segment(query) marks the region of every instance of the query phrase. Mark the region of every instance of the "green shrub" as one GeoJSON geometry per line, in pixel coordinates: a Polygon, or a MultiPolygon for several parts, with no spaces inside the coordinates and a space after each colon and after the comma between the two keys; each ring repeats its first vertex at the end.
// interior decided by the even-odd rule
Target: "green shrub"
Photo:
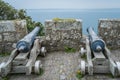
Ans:
{"type": "Polygon", "coordinates": [[[37,22],[33,21],[31,17],[27,15],[27,14],[26,10],[22,9],[18,10],[13,7],[7,3],[2,0],[0,0],[0,20],[23,20],[23,19],[27,21],[27,26],[28,32],[30,32],[37,26],[39,26],[41,28],[39,34],[40,36],[44,35],[44,31],[43,33],[44,28],[43,24],[41,22],[37,22]]]}

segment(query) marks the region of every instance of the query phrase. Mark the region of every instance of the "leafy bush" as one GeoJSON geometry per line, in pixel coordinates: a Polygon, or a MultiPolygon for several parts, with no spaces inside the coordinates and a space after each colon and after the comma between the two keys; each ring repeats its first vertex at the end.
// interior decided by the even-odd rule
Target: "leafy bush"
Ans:
{"type": "Polygon", "coordinates": [[[39,22],[37,22],[33,21],[31,17],[27,15],[26,11],[23,9],[18,10],[13,7],[7,3],[3,2],[5,1],[0,0],[0,20],[20,20],[25,19],[27,22],[27,27],[29,32],[33,30],[34,27],[39,26],[41,28],[39,34],[40,35],[44,35],[43,28],[44,30],[44,26],[39,22]]]}

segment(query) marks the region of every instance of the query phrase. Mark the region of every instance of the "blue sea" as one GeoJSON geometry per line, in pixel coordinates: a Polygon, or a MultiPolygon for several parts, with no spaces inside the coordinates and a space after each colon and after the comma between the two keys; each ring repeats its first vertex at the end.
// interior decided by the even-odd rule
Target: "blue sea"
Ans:
{"type": "Polygon", "coordinates": [[[82,21],[83,34],[87,34],[86,29],[88,27],[94,27],[95,32],[97,33],[98,31],[97,32],[98,24],[98,20],[101,19],[107,19],[105,18],[110,19],[120,19],[120,9],[27,9],[26,12],[27,10],[27,15],[31,16],[34,21],[38,21],[44,24],[45,20],[56,18],[56,17],[61,18],[72,18],[81,19],[82,21]]]}

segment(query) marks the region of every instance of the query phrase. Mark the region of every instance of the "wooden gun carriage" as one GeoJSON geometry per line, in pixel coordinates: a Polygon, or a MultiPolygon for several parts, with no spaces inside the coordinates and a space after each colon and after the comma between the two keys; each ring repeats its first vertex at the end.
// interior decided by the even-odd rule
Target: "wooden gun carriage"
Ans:
{"type": "Polygon", "coordinates": [[[1,76],[5,76],[9,74],[10,73],[26,73],[24,74],[29,75],[33,72],[37,74],[41,73],[40,72],[40,68],[42,68],[42,65],[40,60],[37,60],[37,56],[40,55],[45,56],[46,51],[45,47],[43,47],[41,46],[42,40],[41,42],[40,38],[36,38],[36,36],[39,31],[39,27],[36,27],[36,28],[22,39],[17,43],[16,47],[12,52],[7,62],[4,62],[0,64],[0,74],[1,76]]]}
{"type": "Polygon", "coordinates": [[[81,48],[81,56],[84,55],[86,55],[86,60],[81,60],[80,67],[81,72],[84,76],[87,72],[89,75],[93,75],[95,73],[112,73],[113,76],[120,76],[120,63],[119,61],[115,61],[112,59],[110,50],[106,47],[105,42],[96,35],[92,28],[88,28],[89,37],[86,37],[86,50],[83,49],[85,48],[81,48]]]}

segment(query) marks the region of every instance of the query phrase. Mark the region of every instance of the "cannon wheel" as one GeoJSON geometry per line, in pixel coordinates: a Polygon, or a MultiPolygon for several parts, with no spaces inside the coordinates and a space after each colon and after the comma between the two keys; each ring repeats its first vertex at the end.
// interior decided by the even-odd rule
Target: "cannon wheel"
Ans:
{"type": "Polygon", "coordinates": [[[120,76],[120,62],[116,62],[119,73],[120,76]]]}
{"type": "Polygon", "coordinates": [[[81,56],[85,55],[86,51],[83,47],[80,49],[80,56],[83,57],[81,56]]]}
{"type": "Polygon", "coordinates": [[[83,60],[81,60],[80,68],[82,76],[83,75],[85,75],[85,61],[83,60]]]}
{"type": "Polygon", "coordinates": [[[0,65],[0,74],[1,72],[1,68],[4,67],[5,63],[6,62],[2,62],[0,65]]]}
{"type": "Polygon", "coordinates": [[[46,48],[45,47],[41,47],[41,51],[40,55],[44,57],[45,57],[46,53],[46,48]]]}
{"type": "Polygon", "coordinates": [[[40,60],[37,60],[35,63],[34,67],[34,71],[36,74],[40,74],[40,68],[42,68],[42,65],[40,60]]]}

